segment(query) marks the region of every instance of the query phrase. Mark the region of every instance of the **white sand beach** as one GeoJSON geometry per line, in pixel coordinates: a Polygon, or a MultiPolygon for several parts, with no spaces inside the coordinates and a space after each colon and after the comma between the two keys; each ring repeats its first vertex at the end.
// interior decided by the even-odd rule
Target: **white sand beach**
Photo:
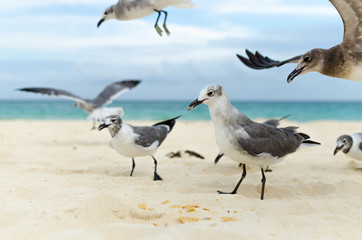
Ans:
{"type": "MultiPolygon", "coordinates": [[[[247,166],[248,173],[237,195],[218,195],[217,190],[232,191],[242,173],[237,163],[224,157],[216,166],[213,161],[218,152],[212,121],[189,122],[180,120],[155,155],[158,160],[158,172],[165,181],[153,182],[153,162],[151,157],[136,158],[136,166],[133,177],[129,177],[131,160],[120,155],[109,146],[110,136],[108,131],[90,131],[91,123],[84,121],[50,121],[2,120],[0,124],[0,239],[190,239],[362,239],[362,172],[354,169],[362,166],[362,162],[356,162],[340,152],[333,158],[333,152],[338,136],[362,131],[362,122],[319,121],[300,123],[283,120],[281,126],[298,125],[300,132],[310,135],[312,140],[322,142],[321,146],[302,150],[289,156],[281,163],[271,167],[273,172],[267,173],[265,200],[260,201],[261,173],[257,167],[247,166]],[[204,156],[204,160],[183,153],[181,158],[170,158],[166,156],[169,152],[192,150],[204,156]]],[[[147,125],[153,122],[133,122],[136,125],[147,125]]]]}

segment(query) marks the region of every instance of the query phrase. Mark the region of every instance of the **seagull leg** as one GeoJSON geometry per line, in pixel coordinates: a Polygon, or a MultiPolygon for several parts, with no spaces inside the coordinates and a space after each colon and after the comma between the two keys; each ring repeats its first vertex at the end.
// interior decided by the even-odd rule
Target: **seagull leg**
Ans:
{"type": "Polygon", "coordinates": [[[158,16],[156,22],[154,26],[157,32],[161,37],[162,35],[162,31],[160,27],[159,28],[158,23],[161,13],[161,11],[154,9],[154,11],[158,13],[158,16]]]}
{"type": "Polygon", "coordinates": [[[153,155],[152,157],[154,161],[155,168],[154,169],[154,181],[162,181],[162,179],[157,173],[157,161],[154,157],[153,155]]]}
{"type": "Polygon", "coordinates": [[[217,164],[220,159],[224,154],[225,153],[219,153],[215,159],[214,162],[214,164],[217,164]]]}
{"type": "Polygon", "coordinates": [[[95,130],[96,128],[96,123],[94,119],[93,121],[93,128],[92,126],[91,130],[95,130]]]}
{"type": "Polygon", "coordinates": [[[261,198],[262,201],[264,198],[264,192],[266,179],[263,168],[261,168],[262,176],[261,182],[262,182],[261,198]]]}
{"type": "Polygon", "coordinates": [[[236,194],[239,187],[244,178],[245,178],[246,174],[246,166],[247,165],[243,164],[243,171],[242,176],[241,178],[232,192],[226,192],[218,191],[219,194],[236,194]]]}
{"type": "Polygon", "coordinates": [[[132,169],[130,175],[132,177],[135,166],[135,162],[133,157],[132,160],[132,169]]]}
{"type": "Polygon", "coordinates": [[[164,24],[163,22],[163,27],[165,31],[168,36],[170,35],[170,33],[166,25],[167,16],[167,12],[163,10],[160,11],[163,12],[165,15],[164,24]]]}

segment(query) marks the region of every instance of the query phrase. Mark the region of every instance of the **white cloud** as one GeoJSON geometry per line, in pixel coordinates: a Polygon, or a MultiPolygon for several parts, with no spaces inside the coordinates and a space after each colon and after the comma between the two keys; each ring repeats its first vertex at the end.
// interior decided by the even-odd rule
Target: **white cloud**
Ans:
{"type": "Polygon", "coordinates": [[[20,0],[12,1],[4,0],[0,0],[0,12],[5,12],[17,10],[18,11],[24,9],[34,8],[41,7],[49,7],[53,6],[55,7],[58,5],[88,5],[88,6],[92,5],[105,6],[113,4],[117,1],[115,0],[105,0],[101,1],[97,0],[20,0]]]}
{"type": "MultiPolygon", "coordinates": [[[[149,58],[143,61],[149,61],[158,62],[173,59],[177,61],[181,59],[188,59],[193,56],[198,59],[202,58],[217,57],[221,54],[226,47],[221,45],[212,47],[208,45],[214,42],[221,42],[230,38],[239,39],[248,39],[255,35],[252,30],[246,27],[229,24],[225,24],[218,27],[204,27],[176,24],[167,25],[172,33],[169,37],[167,36],[159,37],[156,32],[152,23],[142,20],[138,20],[123,22],[113,20],[105,23],[101,28],[97,29],[95,25],[95,19],[91,17],[68,15],[43,15],[39,16],[29,16],[11,19],[7,24],[0,25],[0,27],[5,28],[3,33],[5,37],[0,39],[0,45],[8,51],[12,49],[18,51],[33,53],[48,52],[52,54],[47,58],[58,58],[57,54],[62,55],[71,53],[82,58],[80,53],[84,54],[84,51],[91,51],[95,54],[90,53],[86,54],[88,60],[98,61],[103,54],[106,59],[118,57],[120,53],[115,49],[125,49],[121,55],[130,54],[129,58],[132,59],[131,53],[133,48],[135,51],[152,52],[149,58]],[[160,51],[157,58],[152,55],[160,51]],[[89,59],[89,55],[92,55],[94,59],[89,59]],[[172,51],[172,55],[168,54],[172,51]],[[177,54],[177,58],[173,57],[177,54]]],[[[26,55],[26,57],[37,59],[42,54],[26,55]]],[[[0,22],[5,22],[4,19],[0,18],[0,22]]],[[[1,56],[6,58],[9,56],[1,56]]]]}
{"type": "MultiPolygon", "coordinates": [[[[120,78],[137,77],[153,82],[146,87],[150,89],[142,98],[148,98],[151,93],[156,99],[161,92],[159,83],[176,90],[180,87],[180,96],[165,96],[165,98],[185,97],[182,88],[187,83],[205,84],[211,81],[235,86],[243,80],[243,87],[254,86],[262,81],[265,89],[274,86],[276,78],[282,78],[285,85],[285,78],[291,66],[272,70],[260,71],[251,70],[242,65],[235,56],[236,52],[241,53],[244,48],[257,49],[273,58],[291,57],[309,44],[315,47],[315,40],[319,39],[322,43],[326,38],[333,39],[342,33],[337,33],[329,15],[339,15],[327,0],[319,1],[307,0],[192,0],[199,7],[190,11],[173,9],[167,24],[172,36],[159,37],[153,27],[156,16],[130,21],[107,21],[97,30],[96,25],[104,8],[118,0],[99,1],[95,0],[18,0],[14,2],[1,0],[1,11],[8,14],[0,14],[0,59],[4,64],[0,68],[0,81],[6,79],[12,86],[7,86],[11,91],[19,86],[52,84],[64,87],[76,87],[82,84],[92,82],[80,91],[86,91],[95,84],[120,78]],[[309,33],[317,36],[312,38],[303,34],[305,24],[309,33]],[[305,21],[296,20],[287,14],[301,16],[305,21]],[[271,13],[277,15],[269,22],[265,22],[271,13]],[[325,26],[323,34],[319,34],[319,24],[325,26]],[[78,5],[84,5],[86,10],[78,12],[78,5]],[[11,14],[10,9],[21,10],[19,14],[11,14]],[[45,7],[52,13],[44,13],[41,7],[45,7]],[[314,15],[307,19],[306,14],[314,15]],[[316,16],[320,21],[316,22],[316,16]]],[[[291,96],[298,90],[289,88],[291,96]]],[[[261,91],[254,98],[266,94],[261,91]]],[[[336,22],[341,20],[335,16],[336,22]]],[[[12,92],[5,96],[12,96],[12,92]]]]}
{"type": "Polygon", "coordinates": [[[319,2],[313,1],[299,1],[297,2],[288,0],[230,0],[216,1],[211,4],[210,5],[210,1],[204,1],[200,0],[200,6],[206,8],[216,14],[258,14],[256,15],[265,14],[269,14],[273,15],[282,14],[286,14],[291,15],[295,14],[302,15],[330,15],[337,16],[338,14],[333,5],[326,1],[325,5],[319,2]]]}

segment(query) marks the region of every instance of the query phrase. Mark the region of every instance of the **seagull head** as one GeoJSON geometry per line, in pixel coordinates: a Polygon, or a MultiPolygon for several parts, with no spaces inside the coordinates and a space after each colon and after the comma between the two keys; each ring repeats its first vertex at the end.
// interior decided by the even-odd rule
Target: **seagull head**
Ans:
{"type": "Polygon", "coordinates": [[[190,110],[197,106],[201,104],[211,105],[219,101],[225,96],[226,96],[224,91],[222,87],[218,85],[214,84],[212,84],[207,86],[203,89],[201,91],[198,98],[195,100],[189,105],[188,110],[190,110]]]}
{"type": "Polygon", "coordinates": [[[348,153],[352,146],[353,142],[352,137],[349,135],[341,135],[337,140],[337,145],[334,151],[334,155],[336,155],[337,152],[341,150],[345,153],[348,153]]]}
{"type": "Polygon", "coordinates": [[[324,52],[322,49],[312,49],[303,55],[300,59],[296,68],[288,75],[287,82],[290,83],[296,76],[304,74],[310,72],[322,72],[322,70],[324,58],[323,56],[324,52]]]}
{"type": "Polygon", "coordinates": [[[100,131],[105,128],[108,128],[112,135],[113,136],[112,132],[118,132],[118,131],[122,126],[122,121],[120,117],[121,116],[115,115],[111,115],[105,118],[103,123],[99,125],[98,130],[100,131]]]}
{"type": "Polygon", "coordinates": [[[99,27],[104,21],[108,21],[107,20],[116,18],[115,16],[114,5],[113,5],[109,7],[104,11],[102,18],[99,21],[97,25],[97,28],[99,28],[99,27]]]}

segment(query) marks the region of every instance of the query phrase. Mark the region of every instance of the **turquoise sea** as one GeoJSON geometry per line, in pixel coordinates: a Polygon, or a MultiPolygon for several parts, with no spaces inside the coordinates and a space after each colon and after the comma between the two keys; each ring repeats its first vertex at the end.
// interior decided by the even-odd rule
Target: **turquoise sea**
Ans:
{"type": "MultiPolygon", "coordinates": [[[[276,118],[291,114],[288,119],[295,121],[332,120],[362,121],[362,102],[297,102],[237,101],[232,101],[233,105],[235,106],[245,114],[251,118],[276,118]]],[[[73,102],[60,100],[34,100],[28,101],[20,100],[10,101],[0,100],[0,119],[28,119],[39,120],[43,119],[70,120],[82,120],[88,116],[81,109],[73,107],[73,102]]],[[[117,101],[108,106],[114,107],[117,106],[122,106],[125,112],[124,119],[133,120],[160,120],[170,118],[181,114],[183,120],[210,120],[207,106],[202,105],[188,112],[187,107],[191,101],[117,101]]]]}

